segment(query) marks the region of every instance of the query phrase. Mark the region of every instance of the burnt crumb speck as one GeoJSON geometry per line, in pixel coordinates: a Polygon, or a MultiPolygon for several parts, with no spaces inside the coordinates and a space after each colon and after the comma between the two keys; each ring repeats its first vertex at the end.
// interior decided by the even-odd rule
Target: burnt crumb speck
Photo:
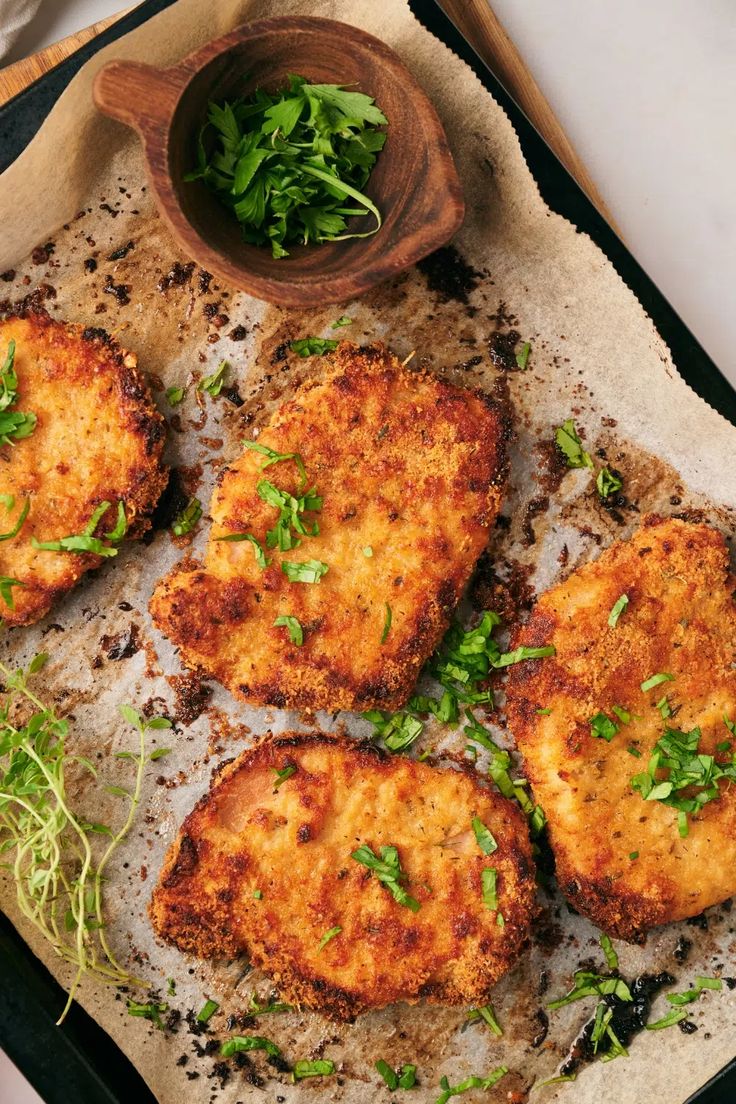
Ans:
{"type": "Polygon", "coordinates": [[[709,924],[707,916],[704,914],[700,914],[700,915],[686,919],[686,923],[690,926],[695,927],[703,931],[708,931],[709,924]]]}
{"type": "Polygon", "coordinates": [[[495,367],[505,371],[520,371],[516,358],[516,348],[520,340],[520,333],[513,329],[508,331],[495,331],[489,339],[488,344],[491,361],[495,367]]]}
{"type": "Polygon", "coordinates": [[[135,248],[135,243],[130,239],[125,245],[120,247],[109,254],[108,259],[110,261],[117,261],[126,257],[128,253],[135,248]]]}
{"type": "Polygon", "coordinates": [[[691,1020],[683,1020],[677,1025],[683,1034],[690,1035],[694,1033],[698,1030],[698,1026],[691,1020]]]}
{"type": "Polygon", "coordinates": [[[99,209],[107,212],[113,218],[117,218],[120,212],[120,211],[113,208],[108,202],[104,202],[99,205],[99,209]]]}
{"type": "Polygon", "coordinates": [[[270,358],[271,365],[276,365],[276,364],[287,360],[289,346],[289,342],[283,342],[275,348],[270,358]]]}
{"type": "Polygon", "coordinates": [[[35,247],[31,255],[31,258],[34,265],[45,265],[48,261],[50,257],[54,252],[54,245],[52,242],[48,242],[43,245],[35,247]]]}
{"type": "Polygon", "coordinates": [[[677,962],[681,964],[685,962],[692,947],[692,940],[680,935],[677,941],[673,952],[673,956],[677,962]]]}
{"type": "Polygon", "coordinates": [[[454,246],[444,246],[419,262],[417,267],[426,278],[428,289],[436,294],[441,302],[457,301],[464,304],[468,304],[470,294],[474,291],[482,277],[481,273],[472,268],[454,246]]]}
{"type": "Polygon", "coordinates": [[[7,283],[12,282],[15,278],[17,272],[13,269],[9,269],[0,274],[0,280],[7,283]]]}
{"type": "Polygon", "coordinates": [[[228,334],[230,340],[237,342],[243,341],[246,337],[248,332],[245,326],[241,324],[237,324],[228,334]]]}
{"type": "Polygon", "coordinates": [[[212,279],[212,274],[203,269],[199,271],[198,280],[198,285],[199,291],[203,294],[209,293],[210,286],[212,279]]]}
{"type": "Polygon", "coordinates": [[[244,405],[244,401],[236,385],[230,385],[222,388],[221,395],[233,405],[238,408],[242,407],[244,405]]]}
{"type": "Polygon", "coordinates": [[[183,264],[177,261],[173,263],[168,273],[162,276],[158,282],[156,287],[159,292],[164,292],[173,287],[181,286],[190,283],[195,266],[194,262],[190,262],[183,264]]]}
{"type": "Polygon", "coordinates": [[[174,691],[175,699],[174,719],[179,723],[187,727],[199,717],[207,706],[212,695],[212,688],[202,682],[200,678],[194,673],[167,676],[167,681],[174,691]]]}
{"type": "Polygon", "coordinates": [[[130,658],[141,649],[140,633],[138,625],[132,622],[128,628],[121,633],[114,635],[103,635],[100,641],[100,645],[109,660],[118,661],[130,658]]]}
{"type": "Polygon", "coordinates": [[[111,275],[107,275],[103,288],[103,292],[110,295],[116,300],[119,305],[127,305],[130,301],[129,293],[132,289],[131,285],[125,284],[115,284],[111,275]]]}
{"type": "Polygon", "coordinates": [[[84,269],[90,273],[94,273],[97,269],[98,265],[96,259],[92,257],[87,257],[84,262],[84,269]]]}
{"type": "Polygon", "coordinates": [[[280,1073],[291,1073],[291,1065],[280,1055],[272,1055],[267,1057],[267,1063],[280,1073]]]}
{"type": "Polygon", "coordinates": [[[198,1079],[200,1076],[200,1072],[191,1070],[186,1072],[186,1077],[191,1081],[198,1079]]]}
{"type": "Polygon", "coordinates": [[[188,1056],[182,1053],[176,1061],[176,1066],[183,1067],[187,1065],[189,1060],[188,1056]]]}
{"type": "Polygon", "coordinates": [[[539,1023],[539,1028],[534,1035],[531,1042],[532,1049],[540,1047],[545,1040],[547,1036],[549,1028],[549,1018],[546,1012],[542,1008],[535,1010],[534,1018],[539,1023]]]}
{"type": "Polygon", "coordinates": [[[106,330],[100,327],[87,327],[83,330],[82,339],[90,341],[99,341],[104,344],[109,344],[112,342],[112,338],[106,330]]]}

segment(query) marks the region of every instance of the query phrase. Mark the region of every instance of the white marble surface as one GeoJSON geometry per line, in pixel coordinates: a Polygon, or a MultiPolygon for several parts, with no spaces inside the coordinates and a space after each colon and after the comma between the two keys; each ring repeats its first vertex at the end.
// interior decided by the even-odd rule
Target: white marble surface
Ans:
{"type": "MultiPolygon", "coordinates": [[[[632,251],[729,379],[736,385],[736,129],[732,123],[736,91],[736,5],[730,0],[555,0],[494,0],[494,9],[516,43],[592,175],[632,251]]],[[[9,61],[32,52],[121,8],[121,0],[44,0],[38,16],[17,42],[9,61]]],[[[24,1095],[9,1063],[0,1058],[0,1104],[36,1104],[37,1094],[24,1095]]]]}

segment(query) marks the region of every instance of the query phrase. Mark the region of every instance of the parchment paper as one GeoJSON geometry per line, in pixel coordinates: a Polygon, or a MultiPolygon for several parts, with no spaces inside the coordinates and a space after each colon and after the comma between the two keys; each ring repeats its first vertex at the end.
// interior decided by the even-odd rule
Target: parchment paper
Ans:
{"type": "MultiPolygon", "coordinates": [[[[501,391],[513,406],[516,432],[507,501],[489,550],[495,576],[475,600],[500,602],[512,619],[521,615],[531,595],[633,528],[650,509],[710,519],[732,537],[736,499],[735,430],[687,388],[643,309],[591,241],[543,205],[508,120],[467,67],[416,23],[405,3],[220,0],[217,4],[183,0],[95,56],[72,82],[27,150],[0,179],[0,289],[11,302],[30,292],[56,316],[106,328],[138,355],[170,424],[167,459],[179,471],[178,484],[207,504],[216,470],[240,451],[239,441],[298,380],[321,369],[318,360],[298,361],[287,351],[289,339],[323,332],[343,312],[355,321],[339,335],[361,342],[378,339],[457,381],[501,391]],[[149,200],[139,147],[129,131],[95,114],[89,93],[94,72],[113,56],[170,64],[199,44],[247,19],[298,12],[342,18],[377,34],[399,52],[432,98],[444,123],[466,192],[468,216],[455,243],[468,268],[452,253],[338,309],[294,313],[268,307],[209,282],[175,247],[149,200]],[[551,445],[555,426],[574,415],[589,448],[623,472],[628,502],[619,510],[603,510],[588,472],[562,470],[551,445]],[[195,380],[226,358],[238,393],[197,399],[194,386],[176,412],[167,407],[162,388],[195,380]],[[500,368],[498,338],[513,328],[534,347],[525,373],[500,368]],[[133,246],[118,261],[107,258],[130,241],[133,246]]],[[[540,1008],[569,987],[571,971],[587,959],[603,967],[595,929],[547,893],[531,952],[498,988],[494,1001],[505,1035],[497,1040],[482,1025],[465,1026],[463,1010],[397,1006],[342,1027],[300,1012],[262,1018],[248,1029],[275,1039],[288,1059],[327,1057],[336,1061],[337,1076],[295,1085],[255,1055],[252,1067],[233,1071],[224,1085],[213,1056],[196,1056],[208,1039],[227,1037],[227,1018],[272,991],[267,980],[236,963],[207,966],[154,942],[145,911],[161,859],[182,818],[207,787],[212,767],[241,750],[257,733],[302,725],[299,716],[243,708],[217,686],[199,719],[191,720],[194,685],[175,683],[181,672],[176,655],[150,624],[146,605],[155,581],[184,551],[160,526],[150,542],[124,549],[36,627],[11,633],[2,644],[2,658],[17,665],[42,648],[52,655],[42,677],[45,697],[73,718],[76,749],[96,759],[106,781],[124,783],[127,765],[111,754],[134,743],[116,714],[121,701],[178,718],[172,754],[150,768],[134,830],[108,876],[109,939],[121,957],[164,994],[169,976],[178,983],[169,1003],[184,1015],[211,996],[221,1003],[207,1036],[195,1036],[185,1024],[167,1034],[127,1015],[124,999],[92,983],[82,984],[80,1000],[129,1055],[161,1101],[358,1101],[390,1099],[373,1063],[417,1062],[420,1083],[411,1100],[434,1102],[443,1074],[454,1084],[506,1062],[512,1072],[491,1092],[462,1098],[524,1101],[532,1084],[553,1075],[591,1007],[576,1004],[550,1015],[549,1034],[542,1040],[540,1008]]],[[[676,1029],[638,1035],[628,1058],[587,1067],[575,1083],[534,1090],[533,1100],[668,1104],[682,1101],[732,1056],[736,996],[727,987],[690,1006],[698,1031],[687,1037],[676,1029]]],[[[654,933],[644,948],[618,946],[624,976],[668,968],[682,989],[698,974],[736,973],[730,910],[722,906],[699,925],[671,925],[654,933]],[[672,957],[681,936],[693,942],[685,963],[672,957]]],[[[74,797],[92,819],[116,820],[121,812],[112,799],[81,783],[74,797]]],[[[23,935],[64,984],[70,975],[17,917],[11,884],[4,887],[3,904],[23,935]]],[[[463,738],[428,726],[421,748],[462,750],[463,738]]],[[[344,715],[316,718],[321,725],[366,733],[365,721],[344,715]]],[[[193,539],[194,555],[204,546],[206,516],[193,539]]]]}

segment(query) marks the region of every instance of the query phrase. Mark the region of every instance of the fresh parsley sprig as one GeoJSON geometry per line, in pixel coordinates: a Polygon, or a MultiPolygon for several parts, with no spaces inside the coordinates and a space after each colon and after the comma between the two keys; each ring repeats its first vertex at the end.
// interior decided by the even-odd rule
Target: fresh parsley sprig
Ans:
{"type": "MultiPolygon", "coordinates": [[[[568,419],[555,431],[555,442],[558,448],[564,456],[568,467],[573,468],[588,468],[594,471],[595,465],[591,456],[583,447],[573,419],[568,419]]],[[[611,495],[619,492],[623,487],[623,481],[618,473],[605,466],[599,469],[596,478],[596,488],[601,499],[606,502],[611,495]]]]}
{"type": "Polygon", "coordinates": [[[189,181],[201,180],[234,215],[240,223],[245,241],[258,245],[270,245],[274,258],[286,257],[291,243],[310,244],[371,235],[381,227],[381,213],[363,190],[387,135],[379,129],[388,122],[369,96],[329,84],[309,84],[303,76],[290,75],[288,87],[272,94],[260,89],[247,97],[219,103],[210,100],[207,119],[197,139],[197,167],[184,178],[189,181]],[[376,223],[369,231],[349,232],[346,218],[371,215],[376,223]]]}

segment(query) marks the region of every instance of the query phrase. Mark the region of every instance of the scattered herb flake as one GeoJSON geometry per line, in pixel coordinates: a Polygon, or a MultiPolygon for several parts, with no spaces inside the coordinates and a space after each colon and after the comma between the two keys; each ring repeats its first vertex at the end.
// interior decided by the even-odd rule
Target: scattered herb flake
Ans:
{"type": "Polygon", "coordinates": [[[473,1076],[469,1077],[457,1085],[451,1086],[446,1076],[442,1077],[440,1081],[441,1093],[434,1104],[446,1104],[452,1097],[461,1095],[475,1088],[487,1091],[500,1081],[508,1072],[508,1068],[502,1064],[494,1070],[488,1077],[484,1078],[473,1076]]]}
{"type": "Polygon", "coordinates": [[[478,817],[473,817],[471,822],[477,843],[480,849],[484,854],[489,855],[496,851],[498,846],[496,841],[489,829],[483,823],[478,817]]]}
{"type": "Polygon", "coordinates": [[[653,675],[641,683],[641,688],[642,692],[646,692],[666,681],[675,681],[675,676],[669,673],[658,673],[653,675]]]}
{"type": "Polygon", "coordinates": [[[495,868],[485,868],[481,871],[482,899],[485,906],[488,910],[496,911],[498,907],[497,888],[497,872],[495,868]]]}
{"type": "Polygon", "coordinates": [[[472,1023],[482,1021],[486,1023],[493,1034],[500,1037],[504,1034],[496,1016],[493,1004],[489,1003],[482,1007],[471,1009],[468,1013],[468,1021],[472,1023]]]}
{"type": "Polygon", "coordinates": [[[556,430],[555,441],[557,446],[566,458],[567,466],[573,468],[580,468],[587,467],[592,469],[594,465],[590,454],[583,449],[581,440],[576,430],[573,419],[568,419],[556,430]]]}
{"type": "Polygon", "coordinates": [[[200,501],[196,497],[192,497],[181,512],[174,521],[171,528],[174,535],[180,537],[189,534],[194,528],[202,516],[202,509],[200,501]]]}
{"type": "Polygon", "coordinates": [[[338,319],[331,324],[331,329],[336,329],[348,326],[352,324],[354,320],[344,315],[338,319]]]}
{"type": "Polygon", "coordinates": [[[528,342],[524,342],[519,351],[515,353],[515,358],[517,366],[522,371],[526,369],[528,360],[531,350],[531,344],[528,342]]]}
{"type": "Polygon", "coordinates": [[[258,566],[261,570],[265,570],[270,561],[267,560],[265,552],[261,544],[255,536],[249,533],[231,533],[214,538],[215,541],[238,543],[236,542],[249,542],[253,545],[255,559],[258,566]]]}
{"type": "Polygon", "coordinates": [[[600,943],[604,953],[608,967],[613,971],[617,971],[619,963],[617,955],[610,938],[607,934],[601,932],[600,939],[600,943]]]}
{"type": "Polygon", "coordinates": [[[225,382],[229,367],[227,361],[222,361],[218,366],[214,373],[201,379],[197,387],[198,390],[206,392],[213,398],[219,395],[225,382]]]}
{"type": "Polygon", "coordinates": [[[610,742],[619,730],[617,725],[603,712],[600,712],[590,719],[591,731],[593,736],[604,740],[610,742]]]}
{"type": "Polygon", "coordinates": [[[599,494],[602,499],[606,499],[612,494],[619,492],[623,486],[623,481],[616,473],[611,472],[609,468],[605,466],[599,470],[596,480],[596,486],[599,494]]]}
{"type": "Polygon", "coordinates": [[[318,944],[318,948],[317,949],[318,953],[334,938],[342,932],[342,928],[339,926],[334,926],[327,931],[321,938],[318,944]]]}
{"type": "Polygon", "coordinates": [[[308,560],[300,562],[282,561],[281,568],[283,572],[291,582],[298,582],[307,584],[318,583],[329,569],[327,564],[316,560],[308,560]]]}
{"type": "Polygon", "coordinates": [[[301,357],[305,358],[318,355],[323,356],[337,348],[338,341],[333,339],[328,339],[313,336],[297,340],[290,342],[290,349],[301,357]]]}
{"type": "Polygon", "coordinates": [[[173,386],[166,389],[165,396],[170,406],[174,407],[180,404],[183,400],[185,393],[185,388],[182,386],[173,386]]]}
{"type": "Polygon", "coordinates": [[[296,1062],[292,1071],[292,1081],[295,1083],[305,1078],[327,1076],[333,1074],[335,1068],[333,1060],[321,1060],[309,1061],[301,1060],[296,1062]]]}
{"type": "Polygon", "coordinates": [[[214,1001],[215,1000],[207,999],[196,1018],[197,1022],[207,1024],[219,1007],[219,1003],[214,1001]]]}
{"type": "MultiPolygon", "coordinates": [[[[91,553],[104,558],[109,558],[117,555],[117,548],[103,544],[101,540],[93,535],[102,518],[112,505],[109,501],[104,501],[96,508],[82,533],[65,537],[58,540],[39,542],[33,535],[31,539],[32,546],[37,550],[70,552],[78,554],[91,553]]],[[[116,541],[122,538],[127,528],[123,504],[119,503],[117,524],[111,532],[105,534],[106,539],[116,541]],[[120,519],[122,509],[122,527],[120,519]]]]}
{"type": "Polygon", "coordinates": [[[392,611],[390,606],[387,602],[385,605],[385,615],[384,624],[381,636],[381,644],[383,645],[388,637],[392,622],[392,611]]]}
{"type": "Polygon", "coordinates": [[[613,628],[616,626],[620,617],[625,610],[629,603],[629,599],[628,595],[624,593],[616,601],[609,614],[608,621],[608,625],[613,628]]]}
{"type": "Polygon", "coordinates": [[[380,859],[368,845],[362,845],[350,855],[354,860],[368,868],[389,891],[398,903],[408,908],[413,912],[417,912],[421,907],[419,902],[409,895],[399,882],[407,877],[401,867],[397,849],[393,846],[381,846],[380,859]]]}
{"type": "Polygon", "coordinates": [[[284,766],[282,769],[273,768],[277,777],[274,783],[274,790],[278,790],[282,784],[295,774],[297,769],[297,768],[294,764],[284,766]]]}
{"type": "Polygon", "coordinates": [[[302,647],[304,639],[303,629],[299,621],[296,617],[289,615],[283,615],[276,618],[274,622],[274,627],[286,627],[288,631],[289,637],[291,642],[298,647],[302,647]]]}
{"type": "Polygon", "coordinates": [[[222,1044],[220,1052],[223,1057],[230,1057],[236,1053],[257,1050],[263,1050],[271,1057],[278,1057],[281,1053],[280,1048],[267,1038],[258,1036],[233,1036],[222,1044]]]}

